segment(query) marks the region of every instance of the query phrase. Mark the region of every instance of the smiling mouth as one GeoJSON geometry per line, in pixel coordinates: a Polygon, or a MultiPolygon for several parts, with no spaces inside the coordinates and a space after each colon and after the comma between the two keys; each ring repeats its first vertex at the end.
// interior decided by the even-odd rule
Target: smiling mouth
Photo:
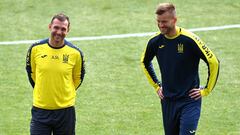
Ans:
{"type": "Polygon", "coordinates": [[[59,39],[62,38],[60,35],[56,35],[55,38],[59,39]]]}

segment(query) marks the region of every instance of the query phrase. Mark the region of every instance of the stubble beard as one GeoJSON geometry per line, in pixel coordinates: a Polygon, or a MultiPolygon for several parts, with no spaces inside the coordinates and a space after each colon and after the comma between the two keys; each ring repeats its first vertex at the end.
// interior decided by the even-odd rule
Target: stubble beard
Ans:
{"type": "Polygon", "coordinates": [[[174,27],[166,27],[162,29],[160,28],[161,33],[165,35],[169,35],[174,29],[174,27]]]}

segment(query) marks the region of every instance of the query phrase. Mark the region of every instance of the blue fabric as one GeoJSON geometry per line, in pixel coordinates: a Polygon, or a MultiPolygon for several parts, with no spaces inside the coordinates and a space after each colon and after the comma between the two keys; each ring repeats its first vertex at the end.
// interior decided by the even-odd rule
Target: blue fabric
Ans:
{"type": "Polygon", "coordinates": [[[186,99],[177,100],[173,100],[165,99],[161,100],[162,107],[163,121],[164,128],[165,132],[165,135],[193,135],[196,133],[198,122],[200,117],[201,107],[201,99],[197,100],[192,99],[188,98],[184,98],[186,99]]]}
{"type": "Polygon", "coordinates": [[[30,127],[30,131],[31,135],[51,135],[52,132],[53,134],[54,135],[75,135],[75,124],[76,118],[75,113],[75,109],[74,107],[64,108],[66,109],[51,110],[47,110],[34,107],[32,109],[32,117],[30,127]]]}

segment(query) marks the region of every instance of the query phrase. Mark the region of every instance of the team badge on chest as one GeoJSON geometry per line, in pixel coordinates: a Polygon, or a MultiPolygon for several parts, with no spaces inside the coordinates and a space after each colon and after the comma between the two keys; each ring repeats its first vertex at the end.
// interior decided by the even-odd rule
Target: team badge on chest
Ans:
{"type": "Polygon", "coordinates": [[[63,63],[68,63],[69,55],[65,54],[63,54],[63,63]]]}
{"type": "Polygon", "coordinates": [[[180,53],[184,53],[184,45],[180,43],[180,44],[177,45],[177,52],[180,53]]]}

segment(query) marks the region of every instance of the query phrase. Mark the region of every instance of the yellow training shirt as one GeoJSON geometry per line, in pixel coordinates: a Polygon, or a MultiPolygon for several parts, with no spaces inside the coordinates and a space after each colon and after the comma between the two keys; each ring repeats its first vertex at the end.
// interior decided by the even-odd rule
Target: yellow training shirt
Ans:
{"type": "Polygon", "coordinates": [[[33,106],[44,109],[52,110],[57,109],[66,108],[72,106],[74,106],[75,102],[76,92],[77,89],[81,84],[83,80],[85,72],[84,65],[83,53],[76,47],[69,42],[65,40],[63,47],[59,48],[55,48],[51,47],[48,43],[49,39],[46,39],[32,45],[29,50],[27,55],[26,62],[26,69],[28,74],[29,80],[34,89],[33,92],[33,106]]]}

